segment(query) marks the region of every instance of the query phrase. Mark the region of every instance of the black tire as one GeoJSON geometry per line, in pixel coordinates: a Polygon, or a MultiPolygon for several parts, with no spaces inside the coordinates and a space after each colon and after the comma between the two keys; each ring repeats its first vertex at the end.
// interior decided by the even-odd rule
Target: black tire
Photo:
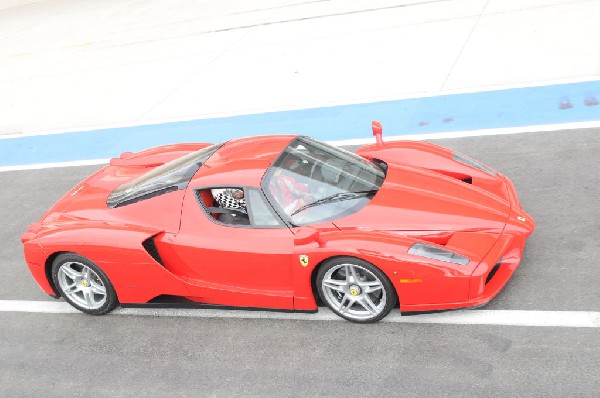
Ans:
{"type": "Polygon", "coordinates": [[[52,280],[59,294],[70,304],[77,309],[85,313],[92,315],[102,315],[108,313],[117,307],[119,303],[114,287],[104,272],[98,266],[88,259],[75,253],[63,253],[56,257],[52,265],[52,280]],[[82,276],[80,278],[75,276],[69,276],[67,270],[71,272],[80,272],[82,276]],[[85,305],[86,298],[92,296],[89,302],[95,304],[85,305]],[[64,291],[68,288],[71,288],[69,292],[64,291]],[[103,288],[103,292],[97,293],[103,288]],[[88,269],[94,272],[90,272],[86,269],[88,269]],[[95,298],[99,298],[98,302],[95,298]]]}
{"type": "Polygon", "coordinates": [[[316,282],[320,298],[335,314],[349,321],[359,323],[374,323],[384,318],[395,307],[398,300],[395,289],[385,274],[375,266],[363,260],[352,257],[338,257],[326,261],[318,270],[316,282]],[[327,286],[323,285],[326,280],[327,286]]]}

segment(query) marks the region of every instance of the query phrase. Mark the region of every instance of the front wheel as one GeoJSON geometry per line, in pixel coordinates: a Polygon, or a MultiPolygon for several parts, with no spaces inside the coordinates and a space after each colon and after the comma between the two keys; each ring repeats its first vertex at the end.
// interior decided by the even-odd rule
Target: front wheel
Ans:
{"type": "Polygon", "coordinates": [[[361,323],[370,323],[379,321],[387,315],[395,305],[397,301],[397,295],[390,281],[382,271],[368,262],[353,257],[343,257],[330,260],[319,269],[317,276],[317,284],[320,297],[332,311],[341,317],[350,321],[361,323]]]}
{"type": "Polygon", "coordinates": [[[61,296],[74,307],[83,312],[94,315],[100,315],[105,314],[111,311],[118,305],[118,301],[116,293],[110,281],[103,271],[96,265],[92,262],[84,257],[73,253],[65,253],[58,256],[54,261],[52,267],[52,276],[54,284],[57,288],[61,296]]]}

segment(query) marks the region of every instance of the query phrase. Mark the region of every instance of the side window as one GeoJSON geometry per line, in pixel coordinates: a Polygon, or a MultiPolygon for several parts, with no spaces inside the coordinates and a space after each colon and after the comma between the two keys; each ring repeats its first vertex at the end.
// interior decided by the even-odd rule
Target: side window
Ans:
{"type": "Polygon", "coordinates": [[[285,226],[266,201],[260,190],[254,188],[234,187],[218,187],[202,189],[195,192],[197,197],[205,212],[212,220],[222,224],[234,226],[245,226],[274,228],[285,226]]]}
{"type": "Polygon", "coordinates": [[[207,214],[214,220],[224,224],[233,225],[250,225],[247,209],[244,189],[241,187],[221,187],[210,189],[204,189],[197,191],[197,196],[207,214]]]}
{"type": "Polygon", "coordinates": [[[274,213],[270,206],[266,202],[265,198],[259,190],[255,189],[248,189],[248,197],[250,218],[253,226],[262,227],[274,227],[283,226],[282,221],[274,213]]]}

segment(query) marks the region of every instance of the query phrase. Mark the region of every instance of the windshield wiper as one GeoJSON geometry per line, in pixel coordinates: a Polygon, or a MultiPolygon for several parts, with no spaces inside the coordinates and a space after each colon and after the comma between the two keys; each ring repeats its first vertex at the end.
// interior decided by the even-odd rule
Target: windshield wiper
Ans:
{"type": "Polygon", "coordinates": [[[363,190],[365,191],[347,192],[340,192],[317,200],[313,202],[307,204],[299,208],[292,213],[290,217],[300,212],[312,207],[320,205],[334,202],[350,200],[358,198],[363,196],[374,195],[379,191],[377,190],[363,190]]]}

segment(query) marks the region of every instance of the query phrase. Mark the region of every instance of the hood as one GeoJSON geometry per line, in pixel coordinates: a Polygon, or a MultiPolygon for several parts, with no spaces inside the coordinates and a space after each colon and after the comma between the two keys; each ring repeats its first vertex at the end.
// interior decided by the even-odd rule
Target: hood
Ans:
{"type": "Polygon", "coordinates": [[[405,166],[390,164],[386,178],[380,190],[362,210],[352,215],[335,221],[335,225],[341,229],[356,228],[383,231],[455,232],[460,231],[502,233],[511,210],[509,202],[471,184],[431,171],[405,166]]]}

